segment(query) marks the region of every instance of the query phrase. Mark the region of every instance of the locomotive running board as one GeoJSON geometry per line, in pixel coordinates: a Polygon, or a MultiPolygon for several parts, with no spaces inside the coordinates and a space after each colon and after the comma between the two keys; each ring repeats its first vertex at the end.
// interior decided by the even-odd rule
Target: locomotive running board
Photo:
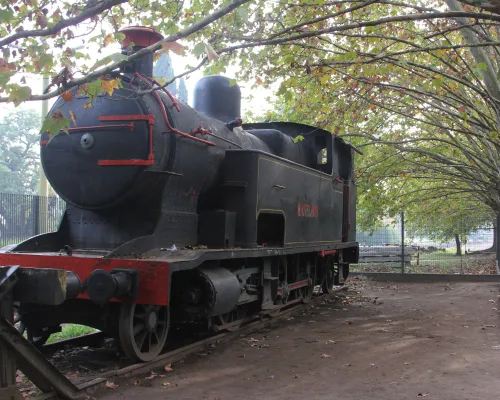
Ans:
{"type": "Polygon", "coordinates": [[[0,267],[0,398],[8,400],[22,400],[23,397],[16,386],[16,371],[18,367],[29,380],[35,384],[43,393],[56,392],[62,399],[74,400],[83,398],[77,387],[73,384],[61,373],[38,351],[35,346],[26,339],[9,321],[12,317],[13,303],[13,289],[17,282],[16,272],[19,266],[0,267]]]}

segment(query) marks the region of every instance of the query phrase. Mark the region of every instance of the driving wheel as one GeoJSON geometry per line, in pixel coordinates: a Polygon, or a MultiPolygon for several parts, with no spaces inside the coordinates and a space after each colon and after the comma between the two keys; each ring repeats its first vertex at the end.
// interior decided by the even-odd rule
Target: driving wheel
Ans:
{"type": "Polygon", "coordinates": [[[169,308],[165,306],[145,305],[133,303],[128,304],[122,303],[119,321],[119,338],[122,349],[126,356],[133,360],[142,362],[151,361],[159,355],[165,345],[169,328],[169,308]]]}

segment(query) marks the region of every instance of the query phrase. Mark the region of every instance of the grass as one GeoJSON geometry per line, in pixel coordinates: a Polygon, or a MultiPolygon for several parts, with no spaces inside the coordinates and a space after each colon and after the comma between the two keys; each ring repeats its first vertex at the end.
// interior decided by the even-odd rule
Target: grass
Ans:
{"type": "Polygon", "coordinates": [[[97,332],[97,330],[93,328],[87,326],[72,324],[67,324],[62,326],[62,331],[57,333],[52,334],[46,343],[52,343],[58,341],[70,339],[76,337],[81,336],[92,333],[97,332]]]}

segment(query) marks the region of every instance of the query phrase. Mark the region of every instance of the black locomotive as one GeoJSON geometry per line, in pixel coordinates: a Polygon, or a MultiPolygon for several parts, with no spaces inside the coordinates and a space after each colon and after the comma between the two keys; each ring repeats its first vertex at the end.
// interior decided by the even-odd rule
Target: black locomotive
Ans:
{"type": "MultiPolygon", "coordinates": [[[[358,261],[358,245],[355,240],[356,190],[353,174],[353,147],[321,128],[289,122],[244,124],[240,120],[240,90],[223,76],[207,76],[197,83],[193,108],[160,89],[139,97],[136,92],[159,87],[152,77],[153,58],[149,55],[110,75],[108,79],[120,78],[123,86],[110,96],[102,92],[87,109],[88,96],[83,88],[74,88],[72,103],[59,99],[53,107],[69,117],[70,110],[76,114],[77,125],[51,139],[46,131],[41,138],[43,168],[51,185],[68,204],[57,232],[36,236],[0,254],[0,265],[21,265],[15,293],[23,326],[27,327],[30,338],[40,344],[63,323],[79,323],[95,327],[118,338],[125,353],[136,360],[149,360],[157,356],[164,346],[170,325],[190,321],[201,321],[216,329],[230,329],[256,313],[268,313],[286,305],[309,300],[317,284],[326,293],[348,276],[349,264],[358,261]]],[[[149,28],[134,27],[125,29],[124,52],[136,51],[161,39],[161,35],[149,28]]]]}

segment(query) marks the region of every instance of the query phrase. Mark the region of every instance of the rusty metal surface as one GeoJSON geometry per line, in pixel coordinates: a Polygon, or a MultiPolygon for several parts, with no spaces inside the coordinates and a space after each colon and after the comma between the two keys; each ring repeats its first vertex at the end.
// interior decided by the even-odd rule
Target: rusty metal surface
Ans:
{"type": "Polygon", "coordinates": [[[14,293],[15,300],[20,302],[50,305],[58,305],[63,303],[66,299],[66,277],[67,273],[66,270],[45,268],[20,268],[17,273],[18,281],[14,293]]]}

